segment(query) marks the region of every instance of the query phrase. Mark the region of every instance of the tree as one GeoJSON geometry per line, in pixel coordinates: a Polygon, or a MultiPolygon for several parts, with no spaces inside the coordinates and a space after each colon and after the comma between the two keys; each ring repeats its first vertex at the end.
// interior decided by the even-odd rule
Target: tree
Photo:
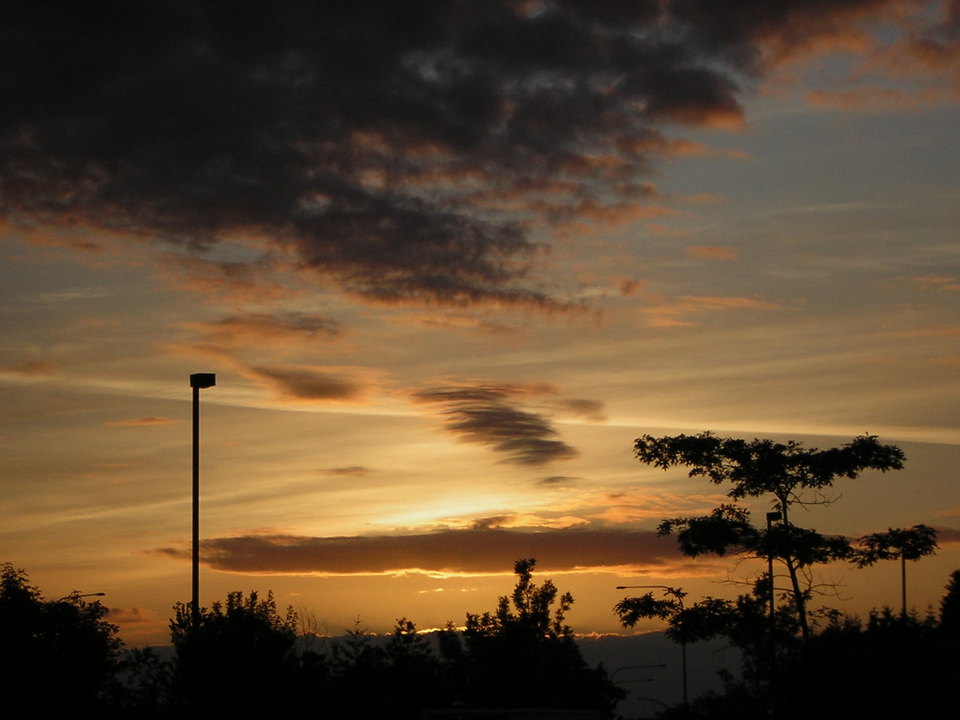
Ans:
{"type": "Polygon", "coordinates": [[[608,678],[603,668],[589,668],[583,658],[565,617],[575,600],[570,593],[560,593],[550,579],[539,586],[532,581],[535,559],[522,559],[515,562],[516,585],[511,595],[500,597],[496,611],[467,615],[462,637],[450,625],[441,639],[441,655],[459,701],[469,707],[586,708],[597,710],[609,717],[623,693],[608,678]]]}
{"type": "Polygon", "coordinates": [[[290,606],[282,616],[270,591],[264,599],[254,590],[246,599],[241,591],[229,592],[225,603],[215,602],[209,609],[201,607],[199,624],[194,625],[191,605],[180,602],[174,606],[174,617],[170,623],[172,641],[176,652],[173,676],[173,704],[199,712],[213,712],[219,715],[232,711],[273,710],[290,704],[293,696],[288,692],[294,669],[293,650],[298,628],[298,616],[290,606]]]}
{"type": "Polygon", "coordinates": [[[902,601],[901,614],[906,617],[907,609],[906,560],[916,561],[935,552],[937,548],[937,530],[928,526],[921,524],[906,529],[891,528],[887,531],[864,536],[859,540],[861,547],[854,551],[854,562],[860,567],[868,566],[880,560],[901,560],[901,587],[902,601]]]}
{"type": "Polygon", "coordinates": [[[960,569],[952,572],[946,588],[946,593],[940,602],[940,626],[942,631],[949,636],[960,637],[960,569]]]}
{"type": "Polygon", "coordinates": [[[29,697],[32,709],[79,715],[95,714],[106,706],[106,695],[118,664],[122,643],[117,637],[118,627],[105,620],[108,610],[98,601],[89,603],[76,591],[59,600],[45,600],[38,589],[30,585],[25,571],[5,562],[0,571],[0,664],[4,669],[0,681],[7,697],[29,697]]]}
{"type": "Polygon", "coordinates": [[[669,622],[668,636],[681,644],[682,654],[682,700],[685,707],[688,702],[687,664],[686,648],[688,640],[685,624],[686,612],[683,599],[688,594],[681,589],[668,586],[647,585],[643,586],[621,586],[617,589],[627,589],[627,587],[644,588],[658,588],[662,590],[667,599],[657,599],[649,592],[640,597],[626,598],[615,606],[614,610],[625,627],[634,627],[642,618],[658,618],[669,622]]]}
{"type": "MultiPolygon", "coordinates": [[[[677,532],[682,552],[693,557],[706,553],[724,555],[730,552],[779,561],[786,569],[790,584],[790,597],[801,635],[805,641],[810,639],[810,627],[807,605],[811,582],[801,583],[801,577],[812,565],[849,558],[852,551],[848,540],[793,525],[792,508],[833,502],[829,492],[836,480],[843,477],[853,479],[866,470],[889,471],[903,468],[904,455],[898,447],[880,444],[875,436],[861,436],[842,446],[825,450],[806,448],[796,440],[782,443],[767,439],[720,438],[706,431],[694,436],[681,435],[656,438],[646,434],[635,441],[635,455],[642,462],[665,470],[675,466],[689,467],[689,477],[705,477],[716,485],[729,484],[728,495],[735,503],[719,506],[707,517],[665,519],[658,528],[661,535],[677,532]],[[762,529],[751,525],[749,510],[736,504],[740,499],[769,497],[772,514],[779,514],[779,525],[762,529]]],[[[767,579],[772,594],[774,577],[767,579]]]]}

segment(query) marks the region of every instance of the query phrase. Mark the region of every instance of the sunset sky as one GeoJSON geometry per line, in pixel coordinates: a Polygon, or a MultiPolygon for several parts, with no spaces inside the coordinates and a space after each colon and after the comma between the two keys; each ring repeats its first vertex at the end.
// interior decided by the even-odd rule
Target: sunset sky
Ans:
{"type": "MultiPolygon", "coordinates": [[[[960,553],[960,2],[917,0],[377,1],[365,2],[6,2],[0,12],[0,512],[0,558],[26,570],[47,597],[100,591],[129,644],[166,643],[171,606],[190,597],[191,372],[215,372],[218,385],[202,392],[202,603],[236,590],[272,590],[320,631],[338,634],[355,622],[381,633],[404,615],[426,629],[490,609],[511,589],[513,560],[535,556],[538,573],[576,597],[568,620],[580,633],[617,631],[617,584],[676,584],[698,597],[735,595],[744,588],[723,581],[758,569],[723,559],[686,560],[654,530],[662,518],[705,513],[725,499],[723,487],[641,465],[632,454],[634,437],[710,430],[722,435],[792,439],[823,449],[870,433],[905,450],[905,470],[838,482],[835,503],[795,514],[798,523],[851,537],[924,522],[941,530],[938,554],[909,566],[910,602],[922,610],[938,601],[960,553]]],[[[857,613],[899,601],[899,567],[890,562],[867,570],[831,566],[818,579],[843,586],[827,603],[857,613]]]]}

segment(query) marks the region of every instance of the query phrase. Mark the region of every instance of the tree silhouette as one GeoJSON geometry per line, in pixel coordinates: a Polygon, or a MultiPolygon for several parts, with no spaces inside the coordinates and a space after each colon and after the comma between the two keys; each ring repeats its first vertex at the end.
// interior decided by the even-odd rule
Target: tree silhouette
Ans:
{"type": "Polygon", "coordinates": [[[938,546],[936,541],[937,531],[929,526],[921,524],[905,529],[899,528],[872,534],[860,538],[861,547],[854,552],[854,560],[859,567],[864,567],[881,560],[900,560],[901,568],[901,591],[902,597],[901,614],[907,616],[906,560],[916,561],[935,552],[938,546]]]}
{"type": "Polygon", "coordinates": [[[590,708],[611,717],[617,701],[623,697],[622,691],[610,682],[603,668],[589,668],[583,658],[565,617],[574,601],[570,593],[560,593],[550,579],[539,586],[532,581],[535,559],[520,559],[515,564],[516,585],[511,595],[501,597],[494,612],[467,615],[462,638],[449,626],[441,643],[441,653],[451,674],[459,701],[469,707],[562,708],[590,708]]]}
{"type": "Polygon", "coordinates": [[[940,603],[940,626],[943,632],[949,636],[960,639],[960,569],[952,572],[946,588],[946,593],[940,603]]]}
{"type": "MultiPolygon", "coordinates": [[[[766,439],[718,438],[708,431],[694,436],[681,435],[656,438],[646,434],[635,441],[635,455],[642,462],[665,470],[675,466],[689,467],[689,477],[705,477],[716,485],[729,484],[728,496],[736,502],[719,506],[708,516],[665,519],[659,527],[660,534],[677,533],[682,553],[693,557],[707,553],[724,555],[730,552],[779,561],[786,569],[790,584],[791,600],[802,638],[809,641],[810,629],[807,606],[811,582],[801,582],[801,576],[813,565],[851,557],[849,541],[793,525],[791,512],[794,507],[833,502],[829,492],[836,480],[843,477],[853,479],[869,468],[883,472],[902,468],[904,455],[898,447],[880,444],[875,436],[861,436],[840,447],[823,450],[806,448],[796,441],[781,443],[766,439]],[[780,523],[765,530],[751,525],[749,511],[735,503],[740,499],[769,497],[773,513],[779,513],[780,523]]],[[[771,593],[774,580],[771,576],[768,580],[771,593]]]]}
{"type": "Polygon", "coordinates": [[[0,655],[3,670],[0,677],[5,696],[29,698],[30,709],[77,715],[94,714],[105,709],[108,690],[119,661],[122,642],[116,637],[119,628],[105,620],[108,610],[98,602],[86,602],[78,591],[58,600],[45,600],[38,589],[30,585],[27,573],[6,562],[0,570],[0,655]]]}
{"type": "MultiPolygon", "coordinates": [[[[614,607],[614,611],[619,617],[624,627],[634,627],[642,618],[657,618],[668,621],[668,637],[681,644],[682,652],[682,701],[685,706],[688,702],[687,654],[686,650],[689,639],[687,629],[687,614],[683,600],[688,594],[680,588],[665,586],[646,585],[648,586],[631,586],[638,588],[658,588],[662,590],[667,599],[657,599],[649,592],[640,597],[625,598],[614,607]]],[[[628,586],[621,586],[617,589],[627,589],[628,586]]]]}
{"type": "Polygon", "coordinates": [[[171,635],[176,654],[173,676],[172,703],[199,712],[213,712],[219,715],[232,711],[275,710],[291,703],[294,697],[289,691],[294,661],[293,652],[299,621],[291,606],[281,616],[271,591],[262,599],[255,590],[246,599],[241,591],[229,592],[225,603],[215,602],[209,609],[201,607],[199,623],[194,625],[191,605],[177,602],[170,625],[171,635]]]}

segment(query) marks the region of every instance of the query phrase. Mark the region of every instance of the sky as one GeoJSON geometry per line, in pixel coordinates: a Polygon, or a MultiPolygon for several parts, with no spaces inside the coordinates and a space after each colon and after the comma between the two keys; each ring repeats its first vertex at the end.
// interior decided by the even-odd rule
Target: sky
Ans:
{"type": "MultiPolygon", "coordinates": [[[[932,0],[611,0],[607,2],[492,0],[380,2],[192,2],[4,3],[0,29],[0,475],[0,560],[24,569],[47,597],[100,592],[128,645],[165,643],[173,604],[190,598],[191,480],[191,372],[216,372],[216,386],[201,391],[202,604],[236,590],[271,590],[316,632],[389,631],[400,616],[428,629],[491,609],[512,589],[514,560],[536,557],[535,580],[551,579],[576,599],[567,621],[581,633],[618,633],[616,585],[671,585],[697,597],[734,597],[757,567],[725,558],[685,558],[655,529],[663,518],[703,514],[726,499],[723,486],[641,465],[633,455],[634,438],[711,431],[726,437],[789,439],[825,449],[871,433],[907,454],[904,470],[837,481],[833,503],[804,510],[795,522],[850,537],[923,523],[940,530],[940,550],[908,568],[910,603],[922,610],[938,603],[951,571],[960,567],[960,242],[960,2],[932,0]]],[[[829,604],[855,614],[899,601],[899,567],[885,563],[864,570],[830,566],[814,577],[829,604]]]]}

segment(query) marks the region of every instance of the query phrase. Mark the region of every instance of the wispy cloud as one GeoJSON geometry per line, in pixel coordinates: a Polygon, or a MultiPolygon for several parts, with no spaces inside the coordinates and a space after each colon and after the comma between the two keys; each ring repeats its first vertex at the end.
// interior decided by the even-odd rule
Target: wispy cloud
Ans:
{"type": "Polygon", "coordinates": [[[771,311],[781,308],[775,303],[752,298],[733,296],[682,296],[673,300],[667,300],[651,294],[647,298],[650,303],[649,307],[642,309],[649,323],[654,326],[679,326],[696,324],[695,317],[708,313],[714,313],[734,311],[771,311]]]}
{"type": "Polygon", "coordinates": [[[710,246],[699,246],[690,246],[685,249],[685,254],[694,257],[705,259],[730,260],[736,259],[736,255],[734,251],[726,247],[710,246]]]}
{"type": "Polygon", "coordinates": [[[921,288],[926,290],[929,289],[952,292],[956,292],[960,291],[960,282],[955,276],[933,275],[927,275],[914,278],[914,282],[921,288]]]}
{"type": "Polygon", "coordinates": [[[0,363],[0,373],[8,373],[30,377],[34,377],[52,375],[56,369],[54,364],[46,360],[37,358],[27,358],[5,363],[0,363]]]}
{"type": "MultiPolygon", "coordinates": [[[[444,417],[446,429],[463,440],[492,446],[495,451],[506,454],[509,462],[524,465],[535,465],[573,457],[578,454],[573,447],[560,440],[554,439],[558,434],[548,419],[541,414],[521,409],[517,405],[523,398],[555,392],[548,386],[534,386],[491,384],[471,384],[446,386],[415,391],[411,396],[415,402],[439,406],[444,417]]],[[[590,413],[596,413],[598,408],[587,401],[572,401],[579,404],[581,413],[586,402],[590,413]]]]}
{"type": "Polygon", "coordinates": [[[298,344],[323,339],[336,338],[341,332],[341,325],[332,319],[301,312],[284,312],[280,313],[243,313],[231,315],[209,322],[191,324],[190,327],[199,331],[211,341],[230,346],[269,342],[274,348],[279,344],[298,344]]]}

